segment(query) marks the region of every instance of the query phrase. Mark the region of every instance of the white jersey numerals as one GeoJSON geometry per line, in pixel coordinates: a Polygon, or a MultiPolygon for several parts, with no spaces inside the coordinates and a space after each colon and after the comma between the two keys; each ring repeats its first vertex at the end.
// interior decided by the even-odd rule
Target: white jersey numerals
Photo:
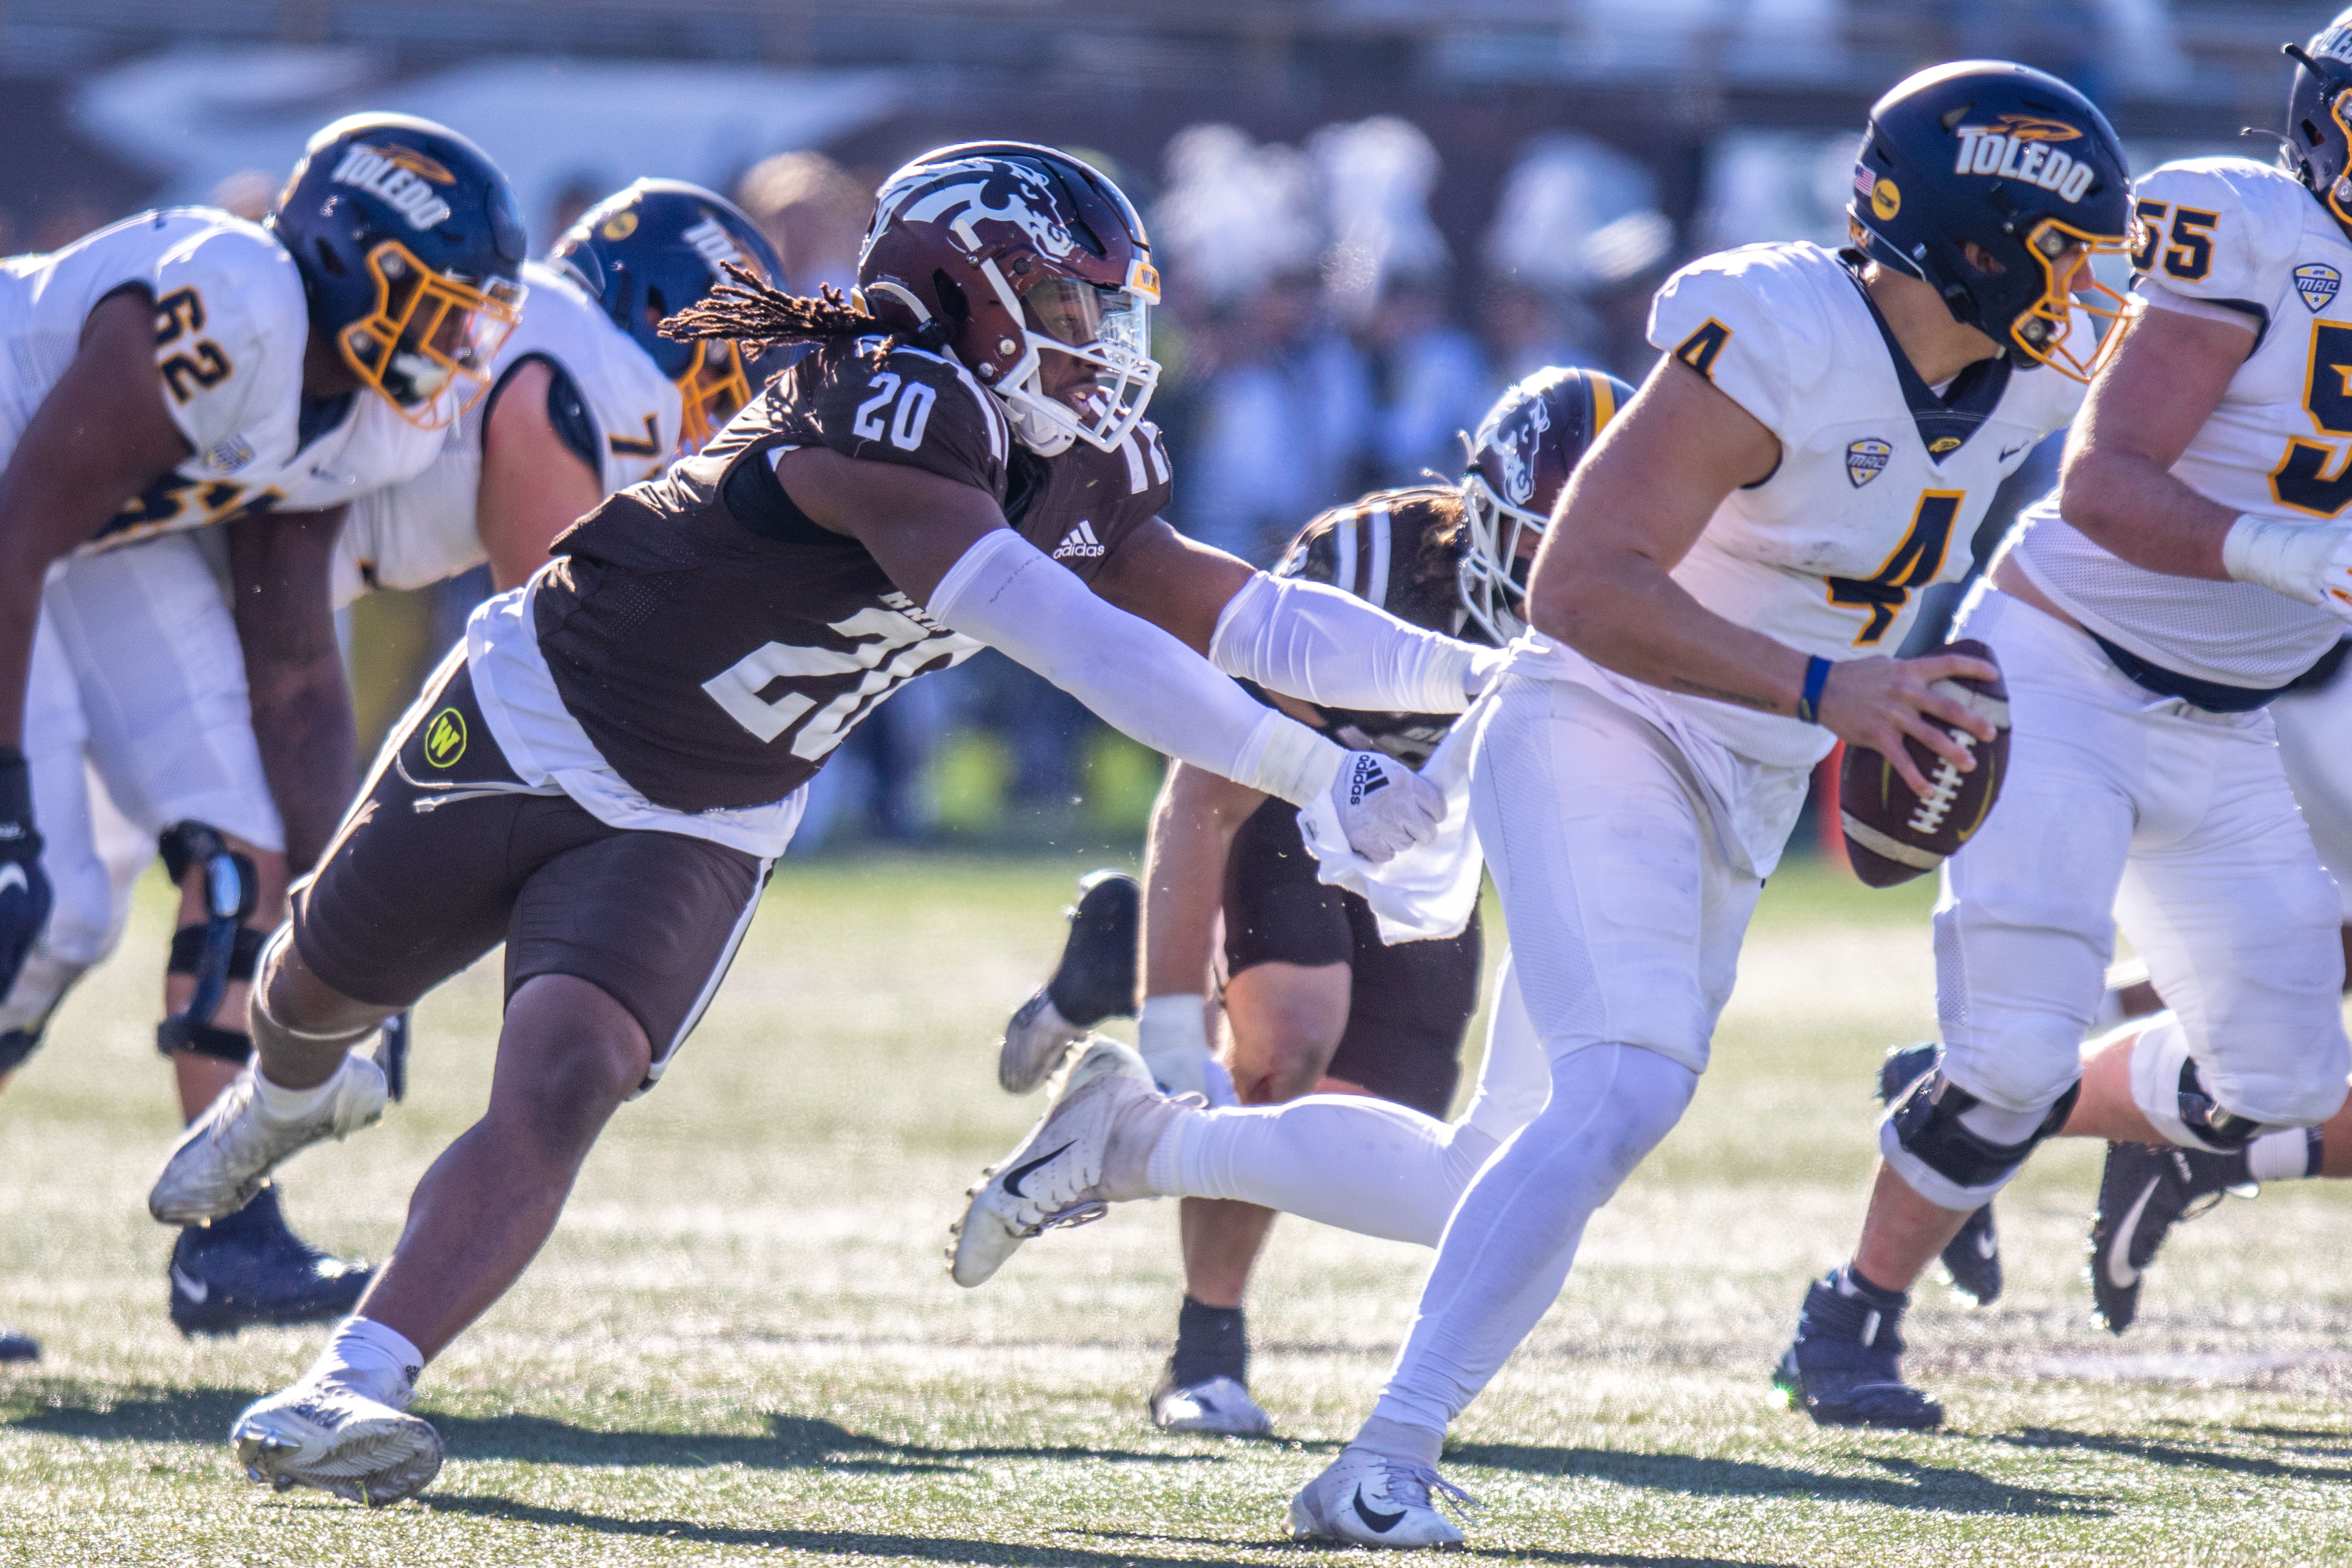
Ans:
{"type": "Polygon", "coordinates": [[[1830,603],[1864,609],[1867,618],[1853,642],[1856,647],[1874,646],[1882,641],[1901,613],[1912,591],[1935,581],[1942,570],[1965,491],[1924,491],[1906,535],[1874,575],[1864,580],[1832,577],[1825,579],[1830,603]]]}
{"type": "Polygon", "coordinates": [[[885,410],[895,404],[895,412],[888,416],[887,437],[892,445],[908,452],[919,448],[937,394],[932,386],[918,381],[902,383],[898,374],[885,371],[877,374],[869,381],[870,396],[857,407],[851,430],[859,440],[881,441],[885,434],[885,410]]]}
{"type": "Polygon", "coordinates": [[[937,661],[959,662],[980,647],[971,640],[889,607],[869,606],[828,628],[857,643],[850,650],[795,647],[770,641],[703,685],[702,689],[746,730],[763,742],[772,742],[816,709],[792,742],[792,753],[812,762],[824,758],[845,739],[856,722],[899,685],[937,661]],[[818,709],[817,700],[801,692],[789,692],[772,701],[759,695],[779,678],[837,676],[862,674],[860,680],[818,709]]]}

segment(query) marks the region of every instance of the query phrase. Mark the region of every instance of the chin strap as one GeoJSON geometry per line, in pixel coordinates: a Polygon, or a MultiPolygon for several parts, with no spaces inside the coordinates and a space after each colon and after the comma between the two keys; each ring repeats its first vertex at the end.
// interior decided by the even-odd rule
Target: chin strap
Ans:
{"type": "Polygon", "coordinates": [[[157,1029],[157,1049],[167,1056],[184,1051],[242,1063],[250,1053],[250,1038],[239,1031],[214,1028],[209,1022],[232,980],[253,978],[265,937],[244,925],[257,903],[257,877],[252,860],[230,850],[217,831],[201,822],[184,821],[170,827],[160,836],[159,848],[173,883],[181,884],[191,869],[203,869],[205,920],[175,932],[166,973],[195,976],[195,990],[185,1009],[163,1019],[157,1029]]]}

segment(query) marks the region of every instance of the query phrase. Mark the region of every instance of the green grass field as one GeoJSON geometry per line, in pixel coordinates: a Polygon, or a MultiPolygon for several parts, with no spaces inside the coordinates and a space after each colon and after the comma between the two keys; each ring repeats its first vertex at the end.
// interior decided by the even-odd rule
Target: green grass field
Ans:
{"type": "MultiPolygon", "coordinates": [[[[660,1089],[617,1117],[537,1268],[427,1375],[419,1406],[446,1435],[450,1462],[422,1501],[379,1511],[244,1484],[221,1437],[242,1404],[300,1370],[323,1330],[184,1343],[163,1316],[165,1233],[145,1219],[142,1194],[173,1123],[150,1031],[165,914],[151,887],[123,955],[85,986],[5,1101],[0,1318],[40,1335],[47,1359],[0,1376],[0,1563],[406,1564],[945,1561],[1077,1565],[1311,1561],[1279,1536],[1283,1503],[1361,1417],[1410,1314],[1424,1256],[1288,1220],[1277,1228],[1255,1301],[1255,1386],[1286,1436],[1263,1444],[1160,1437],[1141,1417],[1178,1298],[1173,1204],[1141,1205],[1034,1245],[981,1292],[950,1286],[940,1253],[964,1186],[1035,1113],[993,1087],[992,1033],[1057,946],[1070,862],[888,860],[794,865],[780,876],[725,992],[660,1089]]],[[[1953,1428],[1940,1436],[1834,1435],[1777,1408],[1766,1383],[1806,1280],[1849,1247],[1873,1151],[1868,1082],[1882,1047],[1931,1028],[1924,891],[1874,894],[1800,869],[1769,889],[1711,1071],[1685,1124],[1597,1219],[1562,1301],[1455,1433],[1447,1472],[1483,1500],[1471,1549],[1492,1558],[1597,1564],[2337,1563],[2352,1555],[2349,1195],[2317,1183],[2274,1190],[2184,1229],[2153,1277],[2140,1327],[2116,1342],[2088,1321],[2081,1239],[2098,1151],[2054,1147],[2003,1201],[2010,1294],[1976,1312],[1928,1287],[1912,1318],[1915,1373],[1946,1396],[1953,1428]]],[[[423,1166],[477,1112],[488,1087],[498,978],[487,966],[424,1004],[411,1097],[371,1134],[306,1155],[286,1173],[289,1209],[312,1237],[380,1257],[423,1166]]]]}

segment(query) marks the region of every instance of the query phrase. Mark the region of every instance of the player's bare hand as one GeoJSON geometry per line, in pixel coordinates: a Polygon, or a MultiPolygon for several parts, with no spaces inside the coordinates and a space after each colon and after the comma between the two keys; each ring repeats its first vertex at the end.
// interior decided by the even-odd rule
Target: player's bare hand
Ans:
{"type": "Polygon", "coordinates": [[[1886,758],[1907,787],[1922,797],[1931,789],[1903,739],[1909,737],[1963,773],[1977,766],[1970,749],[1949,732],[1955,728],[1989,743],[1996,733],[1990,723],[1935,686],[1954,677],[1997,682],[2000,672],[1984,660],[1946,653],[1909,661],[1879,657],[1838,663],[1829,674],[1819,702],[1820,723],[1850,745],[1874,750],[1886,758]]]}

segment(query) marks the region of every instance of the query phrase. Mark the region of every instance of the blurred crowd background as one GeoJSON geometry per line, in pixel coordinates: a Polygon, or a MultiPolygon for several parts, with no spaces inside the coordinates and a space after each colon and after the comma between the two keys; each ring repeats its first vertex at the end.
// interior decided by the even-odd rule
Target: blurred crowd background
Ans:
{"type": "MultiPolygon", "coordinates": [[[[1261,565],[1316,511],[1371,487],[1459,475],[1463,432],[1509,382],[1544,363],[1597,364],[1638,383],[1654,356],[1643,340],[1649,294],[1685,258],[1759,239],[1838,241],[1856,131],[1873,98],[1912,68],[1941,59],[1999,55],[2049,68],[2088,91],[2118,124],[2138,167],[2192,152],[2266,152],[2234,132],[2279,121],[2289,70],[2277,47],[2324,25],[2333,6],[2183,0],[1134,0],[1099,7],[1033,0],[0,0],[0,254],[47,249],[145,205],[208,201],[258,216],[312,128],[361,107],[427,114],[475,137],[510,174],[541,250],[589,204],[642,174],[683,177],[733,193],[776,241],[796,290],[850,284],[873,187],[898,162],[934,144],[983,137],[1051,141],[1110,172],[1145,211],[1167,289],[1155,336],[1165,375],[1152,409],[1177,465],[1176,524],[1261,565]]],[[[827,768],[796,852],[871,841],[1100,845],[1139,832],[1160,764],[1028,674],[992,654],[901,690],[827,768]]],[[[362,601],[347,631],[364,729],[380,733],[488,585],[480,580],[362,601]]],[[[2048,453],[1989,522],[1984,544],[2048,474],[2048,453]]]]}

